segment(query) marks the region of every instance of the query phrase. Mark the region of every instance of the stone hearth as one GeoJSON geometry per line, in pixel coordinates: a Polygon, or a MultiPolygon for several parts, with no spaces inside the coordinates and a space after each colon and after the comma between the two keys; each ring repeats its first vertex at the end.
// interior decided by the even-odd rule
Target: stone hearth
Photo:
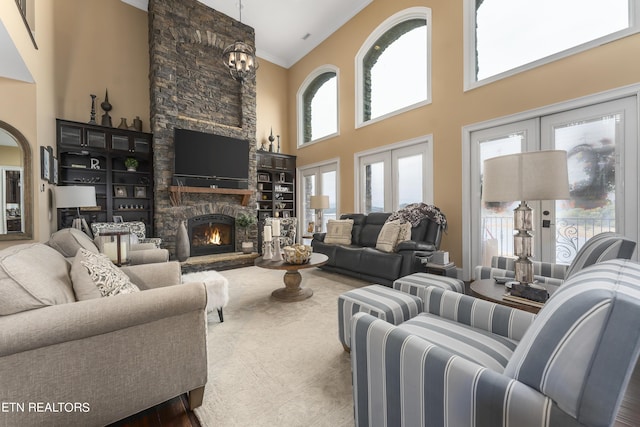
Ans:
{"type": "MultiPolygon", "coordinates": [[[[151,105],[151,129],[154,136],[155,230],[173,256],[175,252],[175,236],[179,223],[190,217],[207,213],[220,213],[236,217],[242,212],[256,217],[255,187],[256,183],[256,106],[255,81],[249,81],[242,84],[232,78],[220,59],[224,48],[236,40],[242,40],[254,46],[254,33],[253,29],[195,0],[149,0],[148,8],[149,26],[151,105]],[[179,201],[172,203],[169,188],[172,184],[174,160],[174,127],[216,134],[250,141],[249,166],[249,189],[254,191],[246,205],[242,205],[242,196],[222,194],[182,193],[179,201]]],[[[257,248],[257,231],[254,226],[246,238],[243,230],[236,233],[236,250],[240,251],[241,240],[251,240],[257,248]]]]}

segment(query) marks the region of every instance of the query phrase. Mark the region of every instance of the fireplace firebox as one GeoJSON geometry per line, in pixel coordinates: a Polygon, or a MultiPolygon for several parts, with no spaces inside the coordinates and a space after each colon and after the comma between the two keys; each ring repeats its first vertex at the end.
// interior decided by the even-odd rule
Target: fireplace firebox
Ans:
{"type": "Polygon", "coordinates": [[[235,219],[230,216],[222,214],[208,214],[189,218],[187,222],[190,245],[190,252],[191,256],[196,256],[231,252],[235,252],[235,219]]]}

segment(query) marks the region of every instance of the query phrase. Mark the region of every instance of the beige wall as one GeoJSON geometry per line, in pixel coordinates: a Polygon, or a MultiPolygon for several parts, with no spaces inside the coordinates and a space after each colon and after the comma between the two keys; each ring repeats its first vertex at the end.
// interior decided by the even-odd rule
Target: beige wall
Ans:
{"type": "MultiPolygon", "coordinates": [[[[54,4],[52,0],[40,0],[34,4],[35,10],[37,32],[35,36],[38,48],[34,47],[14,2],[0,2],[0,18],[33,78],[36,83],[28,83],[0,78],[0,119],[8,123],[20,131],[29,143],[33,160],[32,176],[33,188],[33,206],[34,216],[33,227],[34,241],[48,239],[50,225],[47,208],[49,200],[48,184],[43,184],[39,177],[39,146],[55,145],[55,135],[53,101],[54,97],[53,74],[53,33],[52,20],[54,4]]],[[[19,243],[25,243],[25,240],[15,242],[0,242],[0,248],[19,243]]]]}
{"type": "Polygon", "coordinates": [[[105,96],[105,90],[108,90],[109,100],[113,107],[110,114],[114,128],[118,126],[122,118],[126,118],[129,127],[135,117],[139,116],[143,122],[143,130],[149,132],[149,58],[147,13],[119,0],[55,0],[56,8],[54,17],[56,65],[55,69],[56,111],[59,118],[83,122],[89,121],[91,108],[90,94],[96,94],[96,119],[99,124],[104,111],[99,107],[105,96]]]}
{"type": "Polygon", "coordinates": [[[351,212],[354,208],[354,153],[432,133],[434,144],[434,190],[435,204],[441,208],[450,221],[449,233],[443,238],[443,248],[450,251],[454,261],[460,266],[462,259],[462,126],[520,112],[638,82],[640,78],[640,59],[637,54],[640,35],[632,36],[468,92],[463,92],[463,1],[394,0],[390,1],[375,1],[309,54],[289,69],[288,110],[290,135],[296,135],[295,97],[297,90],[309,73],[319,66],[328,63],[340,68],[339,80],[340,136],[300,149],[293,149],[292,153],[297,155],[299,167],[338,156],[341,160],[341,212],[351,212]],[[432,72],[433,104],[355,130],[354,77],[354,57],[371,32],[388,17],[404,9],[415,6],[426,6],[432,8],[432,72]]]}
{"type": "Polygon", "coordinates": [[[22,150],[16,147],[0,146],[0,166],[21,166],[23,158],[22,150]]]}
{"type": "MultiPolygon", "coordinates": [[[[280,134],[281,148],[281,152],[290,154],[295,147],[295,143],[289,136],[287,121],[288,98],[287,97],[287,80],[288,70],[258,57],[259,65],[256,77],[256,111],[257,115],[256,124],[256,140],[259,148],[263,142],[268,143],[268,137],[272,128],[274,137],[280,134]]],[[[274,144],[277,145],[277,138],[274,144]]]]}

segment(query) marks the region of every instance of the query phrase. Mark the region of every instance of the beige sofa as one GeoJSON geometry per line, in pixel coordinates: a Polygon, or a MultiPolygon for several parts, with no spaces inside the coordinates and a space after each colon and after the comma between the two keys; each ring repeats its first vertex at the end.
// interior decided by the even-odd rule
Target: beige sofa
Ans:
{"type": "MultiPolygon", "coordinates": [[[[95,253],[99,252],[98,245],[82,231],[74,228],[66,228],[57,231],[52,234],[47,244],[55,249],[65,257],[70,258],[74,257],[79,248],[83,248],[95,253]]],[[[169,260],[169,250],[157,248],[154,243],[137,243],[131,245],[130,256],[130,261],[132,265],[165,262],[169,260]]]]}
{"type": "Polygon", "coordinates": [[[186,392],[190,392],[190,405],[195,408],[201,404],[207,377],[206,324],[206,290],[202,283],[179,284],[181,276],[179,263],[173,262],[126,267],[122,269],[141,292],[76,301],[71,273],[72,265],[57,251],[46,245],[37,243],[12,246],[0,251],[0,404],[0,426],[73,426],[101,426],[121,419],[186,392]]]}

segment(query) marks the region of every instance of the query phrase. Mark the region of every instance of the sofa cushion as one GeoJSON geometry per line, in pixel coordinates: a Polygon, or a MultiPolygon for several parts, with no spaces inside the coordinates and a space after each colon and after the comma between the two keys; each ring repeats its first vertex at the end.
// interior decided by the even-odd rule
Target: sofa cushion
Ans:
{"type": "Polygon", "coordinates": [[[374,248],[361,248],[360,264],[351,267],[351,269],[370,276],[383,278],[392,281],[399,277],[401,271],[403,256],[397,253],[389,253],[380,251],[374,248]]]}
{"type": "Polygon", "coordinates": [[[66,228],[57,231],[51,235],[49,240],[48,245],[55,249],[65,257],[74,257],[79,249],[82,248],[86,249],[94,253],[98,253],[99,251],[93,240],[80,230],[73,228],[66,228]]]}
{"type": "Polygon", "coordinates": [[[351,219],[354,221],[352,231],[352,235],[351,244],[353,245],[360,246],[360,237],[362,229],[366,221],[367,216],[365,214],[355,213],[351,213],[349,214],[344,214],[340,216],[340,219],[351,219]]]}
{"type": "Polygon", "coordinates": [[[139,288],[130,281],[128,276],[112,263],[106,255],[94,253],[85,249],[80,249],[75,257],[72,269],[73,287],[79,300],[97,298],[103,296],[111,296],[119,294],[125,294],[139,291],[139,288]],[[98,290],[97,294],[90,289],[91,285],[98,290]]]}
{"type": "Polygon", "coordinates": [[[347,245],[351,245],[351,234],[353,226],[353,220],[349,219],[343,220],[329,220],[327,224],[327,232],[325,238],[325,243],[342,244],[347,245]]]}
{"type": "Polygon", "coordinates": [[[358,271],[361,261],[362,247],[357,247],[337,246],[335,254],[335,266],[341,268],[348,270],[354,271],[358,271]]]}
{"type": "Polygon", "coordinates": [[[28,310],[40,308],[47,306],[74,302],[75,300],[69,275],[69,264],[62,255],[53,249],[40,243],[11,246],[0,251],[0,315],[8,315],[28,310]]]}
{"type": "Polygon", "coordinates": [[[378,236],[375,248],[384,252],[394,252],[401,229],[399,222],[395,222],[391,221],[384,224],[378,236]]]}
{"type": "Polygon", "coordinates": [[[366,221],[362,229],[360,236],[360,245],[364,247],[370,247],[374,248],[376,246],[378,237],[382,228],[390,215],[390,213],[371,213],[367,215],[366,221]]]}

